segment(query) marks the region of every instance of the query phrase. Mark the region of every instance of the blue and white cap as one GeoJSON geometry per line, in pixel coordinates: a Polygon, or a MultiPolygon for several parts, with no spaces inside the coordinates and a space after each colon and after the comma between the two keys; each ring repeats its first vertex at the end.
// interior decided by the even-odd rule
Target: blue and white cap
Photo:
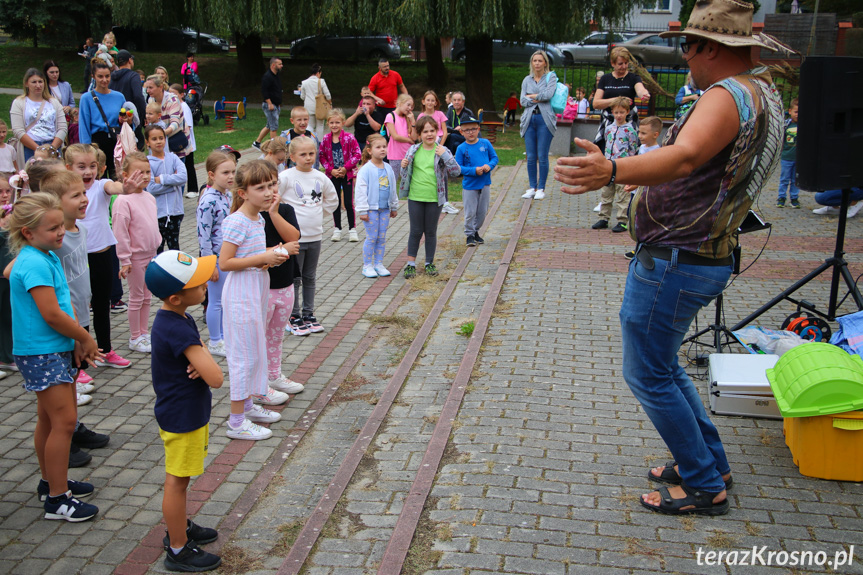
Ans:
{"type": "Polygon", "coordinates": [[[199,286],[210,280],[216,267],[217,256],[213,255],[196,258],[184,252],[177,250],[170,250],[157,255],[148,265],[145,275],[145,282],[149,290],[160,299],[165,299],[181,290],[199,286]]]}

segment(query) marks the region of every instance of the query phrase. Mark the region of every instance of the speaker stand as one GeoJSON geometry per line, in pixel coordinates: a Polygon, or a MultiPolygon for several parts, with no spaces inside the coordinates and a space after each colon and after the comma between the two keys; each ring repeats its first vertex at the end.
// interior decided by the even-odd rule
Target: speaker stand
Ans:
{"type": "Polygon", "coordinates": [[[838,291],[840,279],[844,281],[859,310],[863,310],[863,298],[856,286],[853,277],[848,269],[848,265],[844,257],[844,243],[847,219],[847,212],[850,202],[851,189],[843,189],[836,240],[833,256],[826,259],[824,263],[775,297],[751,314],[743,319],[731,328],[732,332],[740,329],[753,321],[784,300],[789,301],[830,321],[835,321],[838,304],[838,291]],[[789,297],[794,293],[809,282],[828,270],[832,270],[832,278],[828,310],[826,314],[816,309],[807,302],[789,297]]]}
{"type": "Polygon", "coordinates": [[[715,300],[715,316],[714,323],[710,324],[705,328],[697,332],[683,341],[681,345],[694,342],[700,345],[704,345],[715,348],[715,353],[722,353],[723,342],[722,340],[725,335],[726,346],[732,340],[742,343],[722,322],[723,293],[720,293],[715,300]],[[713,345],[698,341],[700,338],[709,333],[713,333],[713,345]]]}

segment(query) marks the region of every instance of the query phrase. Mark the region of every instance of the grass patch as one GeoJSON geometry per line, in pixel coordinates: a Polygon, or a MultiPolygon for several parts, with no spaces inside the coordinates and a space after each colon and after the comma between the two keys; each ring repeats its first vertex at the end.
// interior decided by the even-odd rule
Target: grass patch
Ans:
{"type": "Polygon", "coordinates": [[[457,330],[457,334],[465,337],[469,337],[472,335],[475,328],[475,321],[468,321],[461,325],[459,329],[457,330]]]}
{"type": "Polygon", "coordinates": [[[363,393],[361,394],[355,393],[363,386],[371,382],[364,377],[351,372],[345,379],[339,387],[333,397],[331,401],[337,403],[347,401],[351,401],[359,399],[371,402],[375,397],[373,393],[363,393]]]}
{"type": "Polygon", "coordinates": [[[261,568],[263,565],[259,557],[251,554],[244,549],[230,543],[221,547],[220,554],[222,562],[219,568],[219,573],[226,575],[240,575],[261,568]]]}
{"type": "Polygon", "coordinates": [[[283,524],[277,527],[278,537],[274,546],[270,554],[281,556],[287,555],[297,538],[303,526],[303,522],[299,519],[290,523],[283,524]]]}
{"type": "Polygon", "coordinates": [[[739,538],[724,531],[717,531],[710,534],[705,540],[705,542],[708,546],[718,548],[731,548],[735,546],[739,538]]]}
{"type": "Polygon", "coordinates": [[[438,498],[430,497],[427,500],[420,518],[404,564],[402,570],[402,575],[419,575],[437,567],[443,553],[433,549],[434,540],[439,531],[437,525],[429,519],[429,512],[437,506],[438,498]]]}

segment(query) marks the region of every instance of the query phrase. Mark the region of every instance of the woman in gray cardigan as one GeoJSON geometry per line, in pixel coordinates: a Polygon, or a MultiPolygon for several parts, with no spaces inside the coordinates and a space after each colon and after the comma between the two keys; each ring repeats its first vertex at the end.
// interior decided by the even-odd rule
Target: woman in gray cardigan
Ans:
{"type": "Polygon", "coordinates": [[[556,127],[556,117],[550,103],[556,89],[557,77],[555,73],[551,72],[548,58],[544,51],[538,49],[530,58],[531,74],[525,77],[522,83],[520,101],[524,108],[520,123],[520,134],[525,140],[529,186],[522,198],[531,198],[542,199],[545,195],[544,191],[549,169],[549,151],[556,127]]]}

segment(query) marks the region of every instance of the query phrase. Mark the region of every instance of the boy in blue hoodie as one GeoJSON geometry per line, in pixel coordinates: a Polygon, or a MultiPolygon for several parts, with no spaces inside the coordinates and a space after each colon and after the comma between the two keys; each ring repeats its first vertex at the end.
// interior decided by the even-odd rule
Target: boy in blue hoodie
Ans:
{"type": "Polygon", "coordinates": [[[461,169],[463,190],[464,220],[465,224],[466,246],[474,246],[485,243],[479,235],[479,230],[483,223],[488,209],[489,201],[491,180],[490,173],[498,163],[498,157],[493,147],[489,141],[479,137],[480,131],[480,122],[472,116],[461,121],[461,132],[466,140],[457,147],[455,157],[456,161],[461,169]]]}

